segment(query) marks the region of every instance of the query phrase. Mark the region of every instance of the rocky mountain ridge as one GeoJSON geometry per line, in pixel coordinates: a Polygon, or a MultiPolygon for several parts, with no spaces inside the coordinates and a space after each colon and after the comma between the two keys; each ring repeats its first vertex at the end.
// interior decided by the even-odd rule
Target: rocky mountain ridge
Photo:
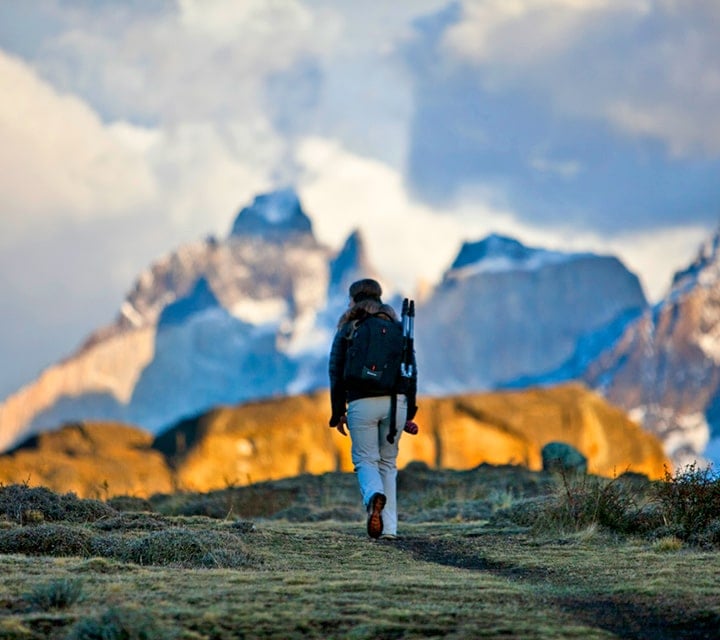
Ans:
{"type": "Polygon", "coordinates": [[[703,458],[720,463],[720,232],[716,232],[700,249],[693,263],[675,275],[667,296],[628,326],[618,339],[589,365],[582,377],[588,384],[597,389],[612,402],[623,408],[649,431],[661,438],[669,454],[678,464],[688,464],[703,458]]]}
{"type": "MultiPolygon", "coordinates": [[[[398,295],[369,262],[361,232],[355,230],[337,252],[315,240],[311,222],[293,189],[260,195],[238,213],[225,239],[209,238],[185,245],[157,260],[139,276],[113,323],[96,331],[77,353],[44,371],[38,379],[0,404],[0,451],[29,436],[70,421],[105,420],[135,424],[156,434],[215,406],[312,391],[327,386],[326,357],[338,317],[347,305],[347,287],[357,277],[378,277],[386,287],[388,301],[398,303],[398,295]]],[[[566,253],[525,246],[516,240],[493,234],[483,240],[465,243],[441,280],[417,305],[416,340],[421,395],[437,395],[582,380],[633,414],[664,441],[672,457],[703,453],[710,429],[704,413],[714,406],[716,368],[710,355],[716,344],[713,314],[717,244],[708,247],[695,264],[678,276],[666,304],[650,309],[638,280],[617,258],[586,253],[566,253]],[[669,361],[666,353],[653,364],[648,354],[663,354],[664,326],[684,327],[686,349],[672,346],[674,379],[657,373],[669,361]],[[682,387],[689,374],[683,369],[698,354],[694,387],[682,387]],[[698,385],[710,386],[698,395],[698,385]]]]}

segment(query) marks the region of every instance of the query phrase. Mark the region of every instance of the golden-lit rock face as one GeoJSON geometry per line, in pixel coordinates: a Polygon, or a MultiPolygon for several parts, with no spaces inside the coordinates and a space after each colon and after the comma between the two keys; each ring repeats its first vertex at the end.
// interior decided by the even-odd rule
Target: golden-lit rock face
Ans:
{"type": "MultiPolygon", "coordinates": [[[[79,424],[40,436],[32,449],[25,447],[0,458],[0,483],[23,482],[46,485],[57,491],[75,491],[79,496],[130,495],[142,496],[179,489],[205,491],[307,473],[317,474],[332,471],[351,471],[350,440],[327,426],[330,402],[326,392],[222,408],[183,423],[156,439],[139,430],[114,424],[79,424]]],[[[411,461],[422,461],[433,467],[468,469],[483,463],[524,465],[534,470],[541,469],[541,448],[550,441],[566,441],[588,457],[588,472],[611,477],[630,470],[659,479],[670,464],[657,440],[596,394],[576,384],[547,389],[462,395],[445,398],[421,398],[417,420],[421,432],[415,436],[402,434],[398,463],[401,468],[411,461]]]]}
{"type": "Polygon", "coordinates": [[[6,484],[26,482],[31,485],[44,485],[60,493],[73,492],[80,497],[104,498],[114,495],[130,495],[143,496],[173,491],[171,472],[162,454],[151,448],[153,436],[139,429],[116,423],[98,423],[71,423],[57,431],[44,433],[29,440],[20,448],[11,453],[0,456],[0,483],[6,484]]]}

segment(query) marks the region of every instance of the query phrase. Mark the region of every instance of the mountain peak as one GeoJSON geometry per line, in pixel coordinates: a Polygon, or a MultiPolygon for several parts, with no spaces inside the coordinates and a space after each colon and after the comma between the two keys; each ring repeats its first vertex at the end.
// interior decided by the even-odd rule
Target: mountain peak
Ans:
{"type": "Polygon", "coordinates": [[[701,274],[707,274],[708,284],[712,285],[717,281],[716,277],[710,275],[711,272],[720,273],[720,228],[713,235],[702,244],[695,259],[687,268],[677,272],[673,277],[670,298],[674,297],[672,292],[677,292],[693,286],[701,280],[701,274]]]}
{"type": "Polygon", "coordinates": [[[285,240],[288,236],[312,234],[312,225],[310,220],[303,210],[298,196],[293,188],[285,188],[256,196],[251,205],[242,208],[235,220],[230,233],[230,237],[243,236],[261,236],[267,240],[285,240]]]}
{"type": "Polygon", "coordinates": [[[374,270],[369,263],[367,256],[364,237],[360,230],[356,229],[349,235],[341,249],[330,264],[330,287],[332,291],[346,295],[347,289],[352,282],[363,277],[376,277],[374,270]]]}
{"type": "Polygon", "coordinates": [[[456,278],[481,273],[536,269],[549,264],[563,262],[576,257],[581,254],[565,253],[530,247],[513,238],[497,234],[491,234],[482,240],[475,242],[465,242],[445,277],[456,278]]]}
{"type": "Polygon", "coordinates": [[[525,261],[535,250],[527,247],[516,239],[496,234],[490,234],[479,242],[464,242],[459,253],[451,266],[451,270],[459,269],[478,262],[490,259],[504,258],[515,261],[525,261]]]}

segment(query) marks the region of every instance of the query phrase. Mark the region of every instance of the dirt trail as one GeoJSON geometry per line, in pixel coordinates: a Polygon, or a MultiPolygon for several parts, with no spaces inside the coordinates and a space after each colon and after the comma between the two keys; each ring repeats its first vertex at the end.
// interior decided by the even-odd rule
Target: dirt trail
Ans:
{"type": "MultiPolygon", "coordinates": [[[[592,584],[588,582],[588,598],[543,596],[548,604],[570,614],[583,624],[610,632],[623,639],[630,640],[717,640],[720,636],[720,615],[713,612],[685,608],[682,603],[675,602],[659,603],[639,595],[631,600],[593,591],[592,584]]],[[[418,560],[474,571],[488,572],[507,579],[554,587],[568,586],[567,576],[550,568],[532,568],[493,560],[482,555],[482,547],[476,539],[459,538],[454,539],[419,537],[404,537],[394,543],[399,548],[411,554],[418,560]]]]}

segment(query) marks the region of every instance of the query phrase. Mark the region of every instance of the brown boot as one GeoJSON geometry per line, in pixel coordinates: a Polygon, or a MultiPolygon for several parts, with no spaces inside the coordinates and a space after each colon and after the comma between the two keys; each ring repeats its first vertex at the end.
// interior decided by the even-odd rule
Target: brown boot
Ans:
{"type": "Polygon", "coordinates": [[[386,503],[386,496],[380,493],[375,493],[371,498],[368,504],[368,514],[367,527],[368,535],[372,538],[378,538],[382,533],[383,528],[382,511],[386,503]]]}

